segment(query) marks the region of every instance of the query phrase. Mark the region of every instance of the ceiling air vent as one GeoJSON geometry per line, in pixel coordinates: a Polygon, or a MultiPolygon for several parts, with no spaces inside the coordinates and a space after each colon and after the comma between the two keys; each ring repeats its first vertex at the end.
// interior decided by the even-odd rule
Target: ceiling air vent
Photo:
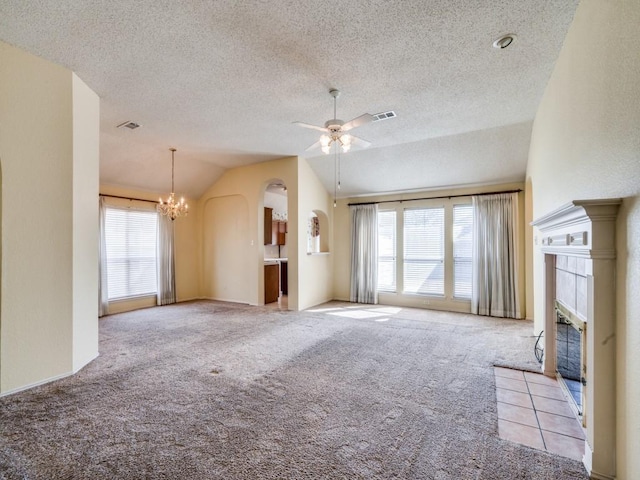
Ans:
{"type": "Polygon", "coordinates": [[[118,125],[117,128],[125,127],[130,129],[133,130],[139,127],[140,127],[140,125],[134,122],[130,121],[126,121],[118,125]]]}
{"type": "Polygon", "coordinates": [[[396,116],[395,112],[391,111],[387,111],[389,112],[384,112],[375,114],[373,115],[374,119],[373,121],[378,121],[393,118],[397,117],[396,116]]]}

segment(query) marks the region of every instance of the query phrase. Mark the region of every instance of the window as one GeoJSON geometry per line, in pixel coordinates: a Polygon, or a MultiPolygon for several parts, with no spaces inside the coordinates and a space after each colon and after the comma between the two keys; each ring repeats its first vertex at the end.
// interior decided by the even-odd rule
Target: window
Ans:
{"type": "Polygon", "coordinates": [[[404,273],[403,277],[404,293],[435,295],[444,295],[444,207],[430,208],[408,209],[404,210],[404,273]]]}
{"type": "Polygon", "coordinates": [[[105,219],[105,235],[107,255],[107,272],[109,300],[146,295],[152,295],[157,293],[156,251],[157,225],[157,213],[153,211],[148,211],[112,208],[107,208],[105,219]]]}
{"type": "Polygon", "coordinates": [[[383,301],[395,302],[402,301],[414,306],[431,305],[441,308],[464,309],[471,298],[472,290],[473,207],[467,198],[439,199],[418,199],[419,203],[407,205],[399,201],[393,206],[385,206],[386,210],[378,210],[378,290],[383,301]],[[394,298],[385,298],[385,294],[394,294],[394,298]],[[427,295],[431,298],[420,298],[427,295]]]}
{"type": "Polygon", "coordinates": [[[378,226],[378,290],[386,292],[396,292],[396,211],[378,211],[378,226]]]}
{"type": "Polygon", "coordinates": [[[471,298],[472,290],[472,241],[473,219],[473,212],[472,205],[468,204],[466,205],[454,205],[453,210],[453,244],[454,266],[454,297],[467,299],[471,298]]]}

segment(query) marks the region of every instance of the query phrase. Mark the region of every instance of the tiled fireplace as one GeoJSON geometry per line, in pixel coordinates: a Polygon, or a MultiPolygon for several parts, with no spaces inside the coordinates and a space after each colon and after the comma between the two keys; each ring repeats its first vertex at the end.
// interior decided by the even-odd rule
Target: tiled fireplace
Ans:
{"type": "Polygon", "coordinates": [[[538,229],[535,240],[536,255],[544,256],[544,347],[543,374],[558,378],[572,398],[586,432],[583,462],[592,479],[615,480],[615,408],[616,404],[615,329],[615,222],[620,199],[574,201],[534,221],[532,225],[538,229]]]}

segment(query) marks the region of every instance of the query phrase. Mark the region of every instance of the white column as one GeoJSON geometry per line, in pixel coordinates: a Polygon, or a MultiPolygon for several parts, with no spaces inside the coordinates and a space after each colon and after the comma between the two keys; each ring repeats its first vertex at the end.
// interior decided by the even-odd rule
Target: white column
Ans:
{"type": "Polygon", "coordinates": [[[616,401],[615,332],[615,260],[609,259],[587,261],[588,309],[587,334],[587,364],[585,394],[586,399],[585,412],[587,428],[584,463],[592,479],[605,480],[615,480],[616,401]]]}
{"type": "Polygon", "coordinates": [[[544,254],[544,303],[545,307],[544,316],[544,344],[543,373],[547,376],[555,378],[557,362],[556,353],[556,336],[555,331],[556,327],[555,306],[556,283],[555,280],[555,255],[544,254]]]}

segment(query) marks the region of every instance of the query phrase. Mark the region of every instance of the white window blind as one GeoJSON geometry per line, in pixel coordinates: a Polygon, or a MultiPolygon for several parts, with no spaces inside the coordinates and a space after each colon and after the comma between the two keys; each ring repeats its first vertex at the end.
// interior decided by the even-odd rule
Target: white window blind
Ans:
{"type": "Polygon", "coordinates": [[[396,292],[396,211],[379,211],[377,219],[378,225],[378,283],[377,287],[379,291],[388,292],[396,292]]]}
{"type": "Polygon", "coordinates": [[[157,294],[157,287],[156,257],[157,227],[157,213],[153,211],[148,211],[112,208],[107,208],[105,220],[105,235],[107,255],[107,272],[109,300],[145,295],[157,294]]]}
{"type": "Polygon", "coordinates": [[[472,290],[472,241],[473,219],[473,212],[472,205],[454,205],[453,210],[453,243],[454,265],[454,297],[467,299],[471,298],[472,290]]]}
{"type": "Polygon", "coordinates": [[[444,208],[431,208],[409,209],[404,210],[404,262],[403,289],[404,293],[437,295],[444,295],[444,208]]]}

